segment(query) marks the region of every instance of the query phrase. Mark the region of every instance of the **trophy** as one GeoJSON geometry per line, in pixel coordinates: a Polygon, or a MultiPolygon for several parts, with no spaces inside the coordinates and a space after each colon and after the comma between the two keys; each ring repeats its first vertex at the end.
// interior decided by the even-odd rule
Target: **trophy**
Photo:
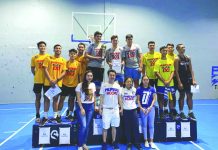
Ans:
{"type": "Polygon", "coordinates": [[[101,50],[102,58],[103,60],[105,58],[106,52],[106,45],[102,44],[104,45],[101,45],[101,49],[99,50],[101,50]]]}

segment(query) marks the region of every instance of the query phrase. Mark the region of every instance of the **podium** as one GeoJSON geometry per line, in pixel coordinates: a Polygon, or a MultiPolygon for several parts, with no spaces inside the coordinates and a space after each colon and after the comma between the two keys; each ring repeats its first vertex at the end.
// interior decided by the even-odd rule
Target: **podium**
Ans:
{"type": "MultiPolygon", "coordinates": [[[[32,130],[32,147],[34,147],[34,148],[43,146],[44,147],[62,146],[67,145],[75,145],[77,142],[77,121],[71,122],[70,122],[63,117],[62,119],[62,123],[61,124],[53,123],[50,121],[43,126],[41,126],[37,123],[34,124],[32,130]]],[[[51,120],[51,118],[48,119],[51,120]]]]}

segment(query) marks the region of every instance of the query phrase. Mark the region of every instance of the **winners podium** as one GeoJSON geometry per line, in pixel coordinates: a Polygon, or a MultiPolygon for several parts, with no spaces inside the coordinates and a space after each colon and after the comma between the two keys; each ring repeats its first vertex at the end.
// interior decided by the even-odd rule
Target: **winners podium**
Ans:
{"type": "MultiPolygon", "coordinates": [[[[33,125],[32,132],[32,147],[41,147],[39,146],[49,147],[69,145],[76,145],[77,143],[78,131],[78,127],[77,120],[70,122],[62,116],[62,123],[60,124],[49,122],[45,125],[41,126],[37,123],[33,125]]],[[[154,141],[157,142],[180,141],[197,141],[197,122],[192,120],[188,120],[184,121],[180,120],[172,121],[163,121],[159,120],[157,114],[156,117],[154,127],[154,141]]],[[[94,116],[89,129],[88,145],[102,145],[102,122],[101,115],[95,112],[94,116]]],[[[121,122],[120,126],[117,130],[117,138],[120,143],[125,143],[124,125],[122,121],[122,116],[121,118],[121,122]]],[[[140,141],[144,143],[143,135],[141,131],[141,122],[139,117],[139,120],[140,141]]],[[[107,142],[110,143],[111,141],[111,131],[109,128],[108,133],[108,137],[107,142]]],[[[156,107],[156,115],[158,111],[156,107]]]]}

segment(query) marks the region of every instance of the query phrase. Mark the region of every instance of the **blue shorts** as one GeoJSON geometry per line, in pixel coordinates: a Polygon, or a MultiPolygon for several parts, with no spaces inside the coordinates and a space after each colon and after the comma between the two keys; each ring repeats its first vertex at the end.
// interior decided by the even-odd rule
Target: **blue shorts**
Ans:
{"type": "Polygon", "coordinates": [[[141,77],[141,72],[138,71],[139,68],[131,68],[125,67],[124,71],[125,73],[124,74],[125,78],[130,77],[134,80],[139,80],[141,77]]]}
{"type": "Polygon", "coordinates": [[[115,81],[122,82],[123,84],[124,80],[124,75],[119,73],[118,74],[117,72],[115,81]]]}
{"type": "MultiPolygon", "coordinates": [[[[165,88],[165,86],[157,86],[157,93],[160,94],[164,94],[165,88]]],[[[173,94],[177,93],[176,92],[175,87],[173,86],[169,87],[166,88],[168,88],[168,92],[169,91],[173,94]]]]}

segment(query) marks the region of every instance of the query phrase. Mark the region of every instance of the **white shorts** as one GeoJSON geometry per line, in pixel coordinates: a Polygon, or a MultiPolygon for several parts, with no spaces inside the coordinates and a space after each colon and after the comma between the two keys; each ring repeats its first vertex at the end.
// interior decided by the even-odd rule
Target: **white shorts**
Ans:
{"type": "Polygon", "coordinates": [[[120,123],[120,121],[119,108],[113,109],[111,109],[103,108],[102,116],[103,128],[104,129],[108,129],[111,127],[109,126],[115,127],[119,127],[120,123]]]}

